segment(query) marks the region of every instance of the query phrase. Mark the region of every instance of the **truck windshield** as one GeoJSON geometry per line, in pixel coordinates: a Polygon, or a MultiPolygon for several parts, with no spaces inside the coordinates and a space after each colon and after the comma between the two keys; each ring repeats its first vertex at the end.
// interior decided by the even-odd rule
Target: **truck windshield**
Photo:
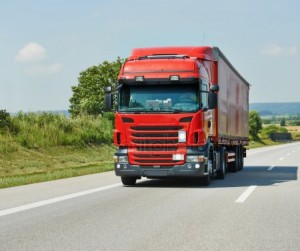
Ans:
{"type": "Polygon", "coordinates": [[[195,84],[187,84],[183,85],[149,85],[145,86],[131,85],[123,85],[120,91],[119,96],[119,100],[118,111],[123,112],[193,112],[199,110],[200,106],[199,97],[199,86],[195,84]]]}

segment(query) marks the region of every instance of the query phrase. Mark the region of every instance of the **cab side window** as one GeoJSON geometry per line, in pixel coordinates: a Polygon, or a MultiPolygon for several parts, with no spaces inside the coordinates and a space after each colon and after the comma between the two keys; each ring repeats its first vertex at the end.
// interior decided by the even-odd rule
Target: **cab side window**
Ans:
{"type": "Polygon", "coordinates": [[[200,86],[201,84],[201,99],[202,107],[208,107],[208,86],[207,81],[203,80],[202,79],[200,86]]]}

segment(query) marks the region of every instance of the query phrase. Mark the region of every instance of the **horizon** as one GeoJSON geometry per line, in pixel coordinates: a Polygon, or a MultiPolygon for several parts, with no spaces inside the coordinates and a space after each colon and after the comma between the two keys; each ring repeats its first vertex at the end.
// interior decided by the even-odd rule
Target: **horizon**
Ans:
{"type": "MultiPolygon", "coordinates": [[[[16,111],[11,112],[4,109],[5,110],[9,113],[13,115],[15,115],[19,113],[19,112],[28,113],[41,113],[46,112],[62,114],[66,114],[70,115],[69,110],[70,109],[66,109],[48,110],[43,110],[25,111],[22,110],[16,111]]],[[[251,111],[250,107],[254,105],[265,105],[288,104],[298,104],[300,107],[300,102],[256,102],[258,103],[254,102],[256,103],[249,103],[249,111],[251,111]]],[[[299,113],[293,113],[293,115],[300,115],[300,111],[299,109],[299,113]]],[[[264,110],[263,112],[265,112],[264,110]]]]}

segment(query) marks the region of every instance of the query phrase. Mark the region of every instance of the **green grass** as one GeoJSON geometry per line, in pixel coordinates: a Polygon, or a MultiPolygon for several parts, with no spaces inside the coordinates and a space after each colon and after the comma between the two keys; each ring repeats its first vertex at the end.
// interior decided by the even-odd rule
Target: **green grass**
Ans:
{"type": "Polygon", "coordinates": [[[249,144],[250,145],[245,148],[250,149],[252,149],[262,147],[270,146],[275,145],[283,144],[286,142],[275,142],[269,139],[261,139],[257,140],[250,140],[249,144]]]}
{"type": "Polygon", "coordinates": [[[27,184],[57,179],[113,170],[113,156],[115,149],[112,145],[112,118],[97,116],[84,116],[73,118],[50,113],[30,113],[26,114],[22,112],[13,117],[5,117],[0,126],[0,188],[27,184]]]}
{"type": "Polygon", "coordinates": [[[0,188],[27,184],[77,176],[113,170],[113,156],[115,149],[109,145],[102,145],[98,146],[76,147],[68,147],[64,146],[56,147],[51,147],[44,149],[28,149],[21,146],[17,152],[12,152],[1,156],[0,161],[0,188]]]}
{"type": "Polygon", "coordinates": [[[103,163],[93,164],[85,166],[81,166],[70,168],[63,169],[59,169],[48,172],[48,171],[28,174],[16,176],[9,176],[0,178],[0,188],[4,188],[8,187],[17,186],[35,183],[48,181],[66,178],[79,176],[84,175],[109,171],[113,170],[113,164],[108,162],[109,163],[103,163]]]}

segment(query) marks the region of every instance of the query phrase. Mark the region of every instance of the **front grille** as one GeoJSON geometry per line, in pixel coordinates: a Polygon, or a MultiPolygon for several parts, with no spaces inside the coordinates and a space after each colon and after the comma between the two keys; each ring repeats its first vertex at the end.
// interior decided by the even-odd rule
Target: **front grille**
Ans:
{"type": "Polygon", "coordinates": [[[132,130],[139,131],[164,131],[175,130],[179,130],[183,128],[183,126],[135,126],[131,127],[132,130]]]}
{"type": "Polygon", "coordinates": [[[131,132],[131,141],[138,146],[144,146],[159,145],[164,147],[177,145],[178,141],[178,130],[184,129],[183,128],[183,126],[132,126],[131,128],[130,126],[131,132]]]}
{"type": "Polygon", "coordinates": [[[137,152],[133,153],[132,157],[133,163],[138,165],[145,166],[172,166],[182,164],[183,161],[173,161],[173,154],[175,154],[178,148],[178,130],[183,129],[183,126],[176,126],[168,125],[166,126],[134,126],[130,127],[130,136],[132,144],[136,147],[137,152]]]}
{"type": "Polygon", "coordinates": [[[148,152],[149,151],[153,152],[156,151],[154,152],[159,151],[157,152],[164,151],[170,151],[175,152],[177,149],[177,147],[169,147],[171,146],[161,147],[156,146],[154,147],[149,147],[145,146],[143,147],[137,147],[137,150],[140,151],[144,151],[148,152]]]}
{"type": "Polygon", "coordinates": [[[178,133],[143,133],[145,134],[139,133],[133,133],[132,135],[135,137],[177,137],[178,135],[178,133]]]}
{"type": "Polygon", "coordinates": [[[154,140],[149,139],[145,139],[143,140],[132,140],[133,143],[142,144],[160,144],[158,145],[165,144],[175,144],[179,141],[178,140],[174,140],[158,139],[152,139],[154,140]]]}
{"type": "Polygon", "coordinates": [[[137,153],[133,154],[133,157],[135,161],[143,165],[158,165],[156,164],[163,165],[174,165],[179,163],[180,161],[175,160],[171,159],[173,158],[173,155],[171,154],[164,154],[156,153],[152,152],[154,153],[146,153],[148,154],[142,153],[143,154],[137,153]]]}

